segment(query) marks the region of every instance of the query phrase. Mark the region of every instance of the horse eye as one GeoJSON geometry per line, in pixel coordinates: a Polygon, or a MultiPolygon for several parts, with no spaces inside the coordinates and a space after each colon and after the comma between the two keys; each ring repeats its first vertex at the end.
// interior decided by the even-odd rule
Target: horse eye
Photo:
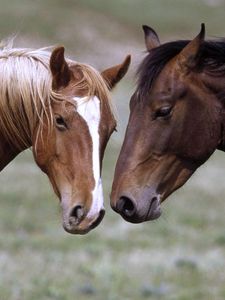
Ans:
{"type": "Polygon", "coordinates": [[[157,111],[156,112],[156,118],[161,117],[168,117],[170,114],[172,110],[172,107],[170,106],[166,106],[161,108],[157,111]]]}
{"type": "Polygon", "coordinates": [[[66,123],[63,117],[58,115],[54,117],[56,118],[55,119],[56,125],[58,129],[63,130],[68,128],[66,123]]]}

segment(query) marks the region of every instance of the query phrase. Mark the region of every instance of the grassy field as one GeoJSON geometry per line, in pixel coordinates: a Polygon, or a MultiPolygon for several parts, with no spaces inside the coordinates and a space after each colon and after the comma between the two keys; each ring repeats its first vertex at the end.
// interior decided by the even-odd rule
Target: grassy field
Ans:
{"type": "Polygon", "coordinates": [[[109,208],[109,196],[114,167],[123,136],[128,116],[128,102],[134,88],[134,81],[133,71],[143,55],[144,45],[140,25],[146,23],[156,28],[164,40],[171,38],[190,38],[198,32],[200,23],[205,21],[209,35],[225,36],[224,0],[187,1],[183,0],[150,0],[79,1],[65,0],[47,0],[43,1],[15,0],[10,1],[0,0],[0,32],[3,37],[17,32],[16,45],[37,47],[55,44],[65,44],[68,54],[80,61],[84,61],[93,65],[100,69],[120,61],[128,53],[132,53],[134,57],[131,71],[123,82],[114,92],[114,101],[117,108],[119,121],[119,132],[112,137],[105,156],[103,178],[107,213],[101,225],[86,236],[73,236],[65,233],[61,227],[61,219],[58,201],[53,193],[47,178],[36,166],[33,160],[31,151],[24,152],[0,174],[0,300],[69,300],[73,299],[86,300],[140,300],[144,299],[181,300],[225,300],[225,184],[225,155],[217,151],[207,164],[198,171],[185,186],[173,195],[163,206],[163,215],[159,220],[139,225],[132,225],[124,221],[109,208]]]}

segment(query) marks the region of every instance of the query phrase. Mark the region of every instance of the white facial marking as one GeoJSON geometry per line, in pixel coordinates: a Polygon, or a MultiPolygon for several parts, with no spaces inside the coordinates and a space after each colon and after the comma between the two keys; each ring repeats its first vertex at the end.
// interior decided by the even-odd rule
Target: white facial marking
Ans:
{"type": "Polygon", "coordinates": [[[99,214],[100,210],[104,208],[103,203],[103,193],[102,184],[100,176],[100,166],[99,149],[100,139],[99,135],[100,111],[100,100],[95,96],[87,100],[87,97],[79,98],[81,97],[73,97],[77,104],[77,111],[80,115],[87,123],[92,140],[93,150],[92,148],[92,152],[93,174],[95,182],[95,186],[92,192],[92,203],[91,208],[86,217],[92,218],[99,214]]]}

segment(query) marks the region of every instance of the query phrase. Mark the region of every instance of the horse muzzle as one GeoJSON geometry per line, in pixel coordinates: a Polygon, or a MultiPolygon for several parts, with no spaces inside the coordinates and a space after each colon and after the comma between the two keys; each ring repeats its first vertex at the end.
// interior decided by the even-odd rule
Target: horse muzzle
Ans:
{"type": "Polygon", "coordinates": [[[75,234],[85,234],[99,225],[103,218],[105,213],[105,211],[103,208],[95,215],[91,217],[90,218],[86,212],[85,214],[85,210],[81,205],[77,205],[68,211],[63,211],[63,227],[68,233],[75,234]]]}
{"type": "Polygon", "coordinates": [[[161,213],[161,198],[160,194],[153,192],[147,188],[143,192],[139,193],[124,192],[119,196],[117,197],[117,201],[110,202],[113,209],[118,213],[127,221],[133,223],[140,223],[151,220],[154,220],[160,217],[161,213]],[[116,203],[114,206],[112,203],[116,203]]]}

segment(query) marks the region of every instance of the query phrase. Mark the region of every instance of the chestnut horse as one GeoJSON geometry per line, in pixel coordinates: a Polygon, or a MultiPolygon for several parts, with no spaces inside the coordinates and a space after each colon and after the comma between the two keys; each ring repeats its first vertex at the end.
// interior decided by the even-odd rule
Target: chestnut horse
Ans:
{"type": "Polygon", "coordinates": [[[67,232],[75,234],[84,234],[98,225],[104,216],[103,197],[101,178],[101,168],[104,151],[107,143],[116,126],[116,121],[110,106],[109,91],[126,74],[130,61],[130,55],[121,64],[105,70],[101,74],[90,66],[64,58],[64,47],[58,47],[51,53],[46,49],[33,50],[29,49],[14,49],[7,46],[0,50],[0,171],[22,151],[31,147],[37,164],[48,176],[56,193],[61,202],[63,226],[67,232]]]}
{"type": "Polygon", "coordinates": [[[124,142],[117,162],[111,196],[111,206],[128,221],[137,223],[158,218],[161,213],[161,203],[173,192],[184,184],[191,176],[211,155],[216,149],[225,150],[225,109],[224,105],[225,95],[225,40],[204,41],[205,28],[202,23],[201,31],[197,37],[191,41],[185,40],[170,42],[160,45],[158,36],[154,30],[147,26],[143,26],[148,53],[141,64],[138,71],[138,83],[137,88],[130,101],[130,115],[124,142]]]}

